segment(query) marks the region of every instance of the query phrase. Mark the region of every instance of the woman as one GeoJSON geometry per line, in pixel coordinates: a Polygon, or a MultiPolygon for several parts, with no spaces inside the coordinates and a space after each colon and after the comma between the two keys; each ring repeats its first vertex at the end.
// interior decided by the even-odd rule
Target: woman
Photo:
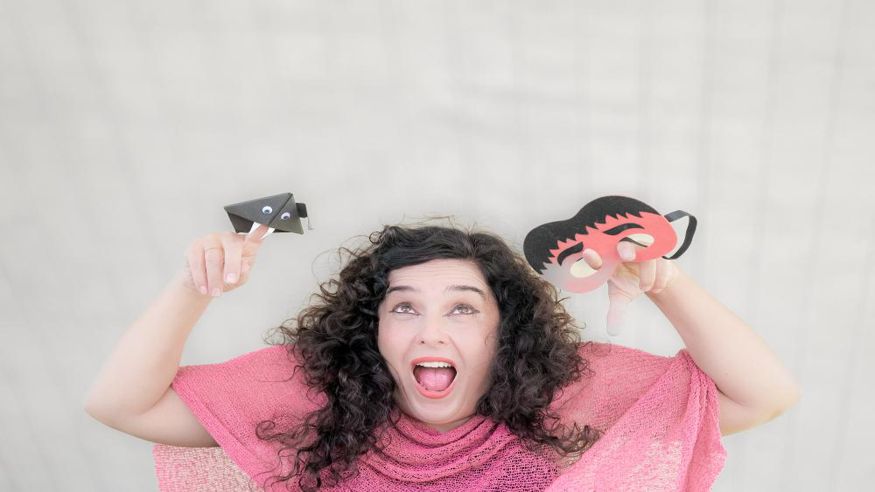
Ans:
{"type": "MultiPolygon", "coordinates": [[[[577,329],[551,287],[497,236],[453,228],[389,226],[370,236],[370,244],[354,252],[338,277],[322,285],[315,304],[303,310],[291,326],[279,326],[282,343],[220,364],[178,368],[183,342],[210,299],[246,283],[264,230],[244,238],[230,233],[210,235],[191,244],[186,271],[127,332],[92,389],[87,411],[110,426],[152,441],[183,446],[221,446],[242,469],[272,490],[286,484],[308,490],[323,487],[345,490],[571,490],[592,489],[707,490],[722,466],[723,453],[716,421],[724,434],[765,422],[794,403],[798,393],[791,378],[759,338],[665,259],[625,264],[612,276],[611,295],[632,298],[645,291],[677,327],[688,346],[672,359],[605,344],[580,343],[577,329]],[[756,378],[750,379],[747,367],[757,367],[756,378]],[[270,454],[275,467],[265,467],[270,454]]],[[[593,268],[601,266],[597,253],[584,256],[593,268]]]]}

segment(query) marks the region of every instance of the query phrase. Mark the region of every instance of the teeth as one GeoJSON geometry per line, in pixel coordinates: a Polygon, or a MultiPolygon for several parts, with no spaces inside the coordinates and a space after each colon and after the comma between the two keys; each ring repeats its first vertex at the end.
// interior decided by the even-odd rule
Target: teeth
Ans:
{"type": "Polygon", "coordinates": [[[422,362],[417,364],[417,366],[436,368],[450,368],[454,367],[451,364],[443,362],[422,362]]]}

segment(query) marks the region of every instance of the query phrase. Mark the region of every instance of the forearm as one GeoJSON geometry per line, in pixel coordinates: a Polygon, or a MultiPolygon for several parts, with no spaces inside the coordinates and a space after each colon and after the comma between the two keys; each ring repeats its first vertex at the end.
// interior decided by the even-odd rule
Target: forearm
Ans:
{"type": "Polygon", "coordinates": [[[125,331],[101,370],[87,397],[85,407],[92,415],[110,418],[139,414],[152,408],[168,389],[178,369],[184,345],[192,328],[205,310],[212,298],[197,293],[183,285],[181,272],[173,279],[140,317],[125,331]]]}
{"type": "Polygon", "coordinates": [[[727,308],[721,304],[678,267],[678,273],[667,288],[656,294],[648,292],[648,296],[666,316],[681,336],[690,355],[696,363],[715,383],[718,389],[728,398],[742,406],[764,412],[780,411],[792,405],[799,397],[798,386],[793,377],[762,339],[743,321],[727,308]]]}

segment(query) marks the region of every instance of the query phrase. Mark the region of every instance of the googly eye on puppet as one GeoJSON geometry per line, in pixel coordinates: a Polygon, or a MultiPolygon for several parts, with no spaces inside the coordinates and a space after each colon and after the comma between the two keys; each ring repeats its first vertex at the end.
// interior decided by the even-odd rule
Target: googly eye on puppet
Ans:
{"type": "Polygon", "coordinates": [[[262,239],[273,232],[293,232],[303,235],[303,229],[300,218],[307,218],[308,230],[312,230],[305,203],[296,203],[292,193],[283,193],[228,205],[224,207],[236,232],[250,234],[261,224],[267,224],[269,229],[262,239]]]}
{"type": "Polygon", "coordinates": [[[538,225],[527,234],[524,241],[524,253],[529,264],[547,280],[559,288],[569,292],[584,293],[596,289],[607,281],[622,261],[616,248],[620,241],[630,241],[642,247],[637,252],[634,262],[640,262],[660,257],[667,259],[676,259],[686,251],[694,235],[697,221],[695,217],[680,209],[663,216],[652,207],[638,200],[624,196],[611,195],[598,198],[586,204],[572,218],[538,225]],[[682,244],[670,257],[664,256],[676,248],[677,234],[671,223],[683,217],[689,218],[682,244]],[[598,252],[603,262],[602,267],[597,270],[592,269],[583,258],[584,249],[592,249],[598,252]]]}

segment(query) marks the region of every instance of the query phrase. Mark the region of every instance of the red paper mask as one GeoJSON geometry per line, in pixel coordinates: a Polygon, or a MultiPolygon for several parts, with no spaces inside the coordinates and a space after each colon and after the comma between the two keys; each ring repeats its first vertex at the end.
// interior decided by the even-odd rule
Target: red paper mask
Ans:
{"type": "Polygon", "coordinates": [[[630,241],[646,249],[638,249],[634,263],[661,257],[674,260],[686,251],[695,232],[696,220],[694,216],[679,210],[663,216],[650,206],[632,198],[621,196],[605,196],[589,202],[574,216],[566,220],[543,224],[530,231],[524,241],[524,252],[530,265],[547,280],[563,290],[579,293],[588,292],[600,286],[611,277],[617,265],[622,261],[617,251],[617,244],[621,241],[630,241]],[[670,222],[682,217],[689,217],[685,238],[680,248],[670,257],[663,256],[676,248],[677,236],[670,222]],[[603,262],[600,270],[593,270],[582,258],[584,249],[592,249],[598,252],[603,262]]]}

